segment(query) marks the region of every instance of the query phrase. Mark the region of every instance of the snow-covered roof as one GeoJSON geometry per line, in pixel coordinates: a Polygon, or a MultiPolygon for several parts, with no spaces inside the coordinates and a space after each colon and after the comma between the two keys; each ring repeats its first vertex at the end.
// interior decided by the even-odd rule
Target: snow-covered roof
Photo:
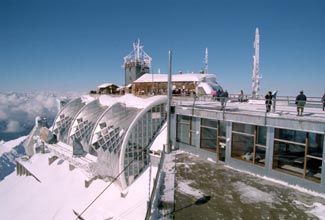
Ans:
{"type": "MultiPolygon", "coordinates": [[[[193,82],[210,81],[216,81],[216,75],[212,74],[208,74],[190,73],[186,73],[182,74],[172,75],[172,82],[193,82]]],[[[168,74],[144,74],[133,83],[152,82],[168,82],[168,74]]]]}
{"type": "Polygon", "coordinates": [[[110,87],[108,86],[113,86],[120,87],[118,85],[111,83],[106,83],[102,84],[96,87],[99,89],[102,88],[110,87]]]}
{"type": "Polygon", "coordinates": [[[142,109],[154,102],[156,100],[164,98],[166,96],[155,96],[143,98],[141,98],[132,94],[126,94],[122,96],[113,97],[108,95],[101,95],[99,98],[99,100],[100,104],[106,106],[110,106],[116,103],[121,103],[126,105],[126,107],[134,107],[140,109],[142,109]]]}

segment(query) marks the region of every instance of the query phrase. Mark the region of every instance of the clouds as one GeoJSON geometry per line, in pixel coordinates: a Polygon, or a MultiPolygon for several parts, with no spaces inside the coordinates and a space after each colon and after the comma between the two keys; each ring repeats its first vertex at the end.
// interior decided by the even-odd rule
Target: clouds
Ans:
{"type": "Polygon", "coordinates": [[[34,125],[35,117],[38,116],[49,118],[48,119],[51,124],[58,111],[58,100],[63,97],[74,98],[79,96],[81,94],[73,93],[65,94],[41,93],[0,93],[0,140],[5,138],[1,137],[5,133],[26,132],[26,135],[34,125]]]}
{"type": "Polygon", "coordinates": [[[20,124],[19,122],[14,120],[10,120],[7,125],[7,127],[5,131],[3,132],[20,132],[24,131],[24,129],[20,124]]]}

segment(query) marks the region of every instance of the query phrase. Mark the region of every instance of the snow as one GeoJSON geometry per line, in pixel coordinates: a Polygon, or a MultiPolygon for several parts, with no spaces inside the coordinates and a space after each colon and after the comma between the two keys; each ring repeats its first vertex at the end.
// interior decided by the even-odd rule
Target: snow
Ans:
{"type": "Polygon", "coordinates": [[[264,176],[259,175],[255,173],[250,172],[238,169],[232,167],[227,165],[224,166],[226,167],[235,170],[242,173],[246,173],[253,176],[257,176],[258,177],[266,180],[272,182],[277,183],[281,185],[289,187],[299,191],[305,193],[315,196],[323,198],[325,198],[325,194],[323,194],[313,191],[307,189],[296,185],[290,185],[289,183],[279,180],[264,176]]]}
{"type": "Polygon", "coordinates": [[[97,86],[98,90],[100,88],[106,88],[106,87],[114,85],[113,83],[105,83],[97,86]]]}
{"type": "Polygon", "coordinates": [[[94,100],[95,100],[95,98],[89,95],[84,95],[82,96],[81,97],[81,101],[86,104],[88,104],[94,100]]]}
{"type": "Polygon", "coordinates": [[[23,142],[27,137],[28,136],[23,136],[17,139],[5,142],[3,141],[0,142],[0,156],[4,153],[11,151],[13,148],[23,142]]]}
{"type": "MultiPolygon", "coordinates": [[[[109,183],[99,179],[93,181],[87,189],[84,185],[85,176],[80,169],[69,170],[69,164],[66,160],[58,159],[50,165],[48,163],[49,154],[35,154],[31,159],[27,161],[30,171],[42,182],[38,182],[33,176],[18,176],[14,173],[9,174],[3,181],[0,181],[0,189],[1,219],[22,219],[26,220],[43,219],[75,219],[76,217],[72,210],[81,213],[109,183]]],[[[82,216],[86,219],[107,219],[111,217],[114,219],[144,219],[146,212],[149,193],[149,175],[152,183],[158,168],[152,167],[150,176],[148,168],[127,190],[128,192],[125,198],[121,197],[121,189],[116,183],[112,184],[93,204],[82,216]]],[[[25,137],[9,142],[5,143],[7,149],[11,149],[21,142],[25,137]]]]}
{"type": "MultiPolygon", "coordinates": [[[[0,204],[2,204],[2,219],[74,219],[73,209],[80,213],[92,202],[92,200],[109,184],[101,180],[96,180],[92,182],[89,188],[85,188],[83,184],[84,177],[80,171],[76,169],[69,172],[68,162],[60,160],[56,161],[49,167],[47,158],[42,155],[35,155],[32,164],[39,169],[37,175],[41,182],[37,182],[32,176],[23,177],[19,177],[14,174],[12,174],[5,179],[6,181],[0,182],[0,204]]],[[[148,197],[148,188],[149,168],[129,189],[126,198],[120,197],[120,189],[116,184],[111,185],[97,201],[87,210],[83,216],[86,219],[105,219],[112,217],[119,219],[144,219],[148,197]]]]}
{"type": "MultiPolygon", "coordinates": [[[[215,82],[216,76],[213,74],[204,74],[186,73],[184,74],[172,75],[172,81],[175,82],[199,82],[205,80],[203,79],[214,80],[215,82]]],[[[133,83],[150,82],[168,82],[168,74],[144,74],[133,83]]]]}
{"type": "Polygon", "coordinates": [[[321,203],[317,202],[315,202],[311,205],[308,205],[299,201],[295,200],[294,203],[298,205],[301,205],[305,207],[311,209],[305,212],[308,213],[309,213],[316,216],[321,220],[325,220],[325,205],[321,203]]]}
{"type": "Polygon", "coordinates": [[[311,210],[306,212],[312,214],[316,216],[321,220],[325,220],[325,205],[320,203],[316,203],[318,202],[312,204],[314,205],[312,207],[314,208],[311,210]]]}
{"type": "Polygon", "coordinates": [[[152,146],[150,148],[151,151],[155,151],[156,152],[161,151],[163,150],[163,146],[166,144],[167,140],[167,123],[165,123],[161,129],[159,134],[155,139],[153,142],[152,146]]]}
{"type": "Polygon", "coordinates": [[[181,181],[177,182],[177,184],[178,190],[188,195],[195,197],[197,199],[201,198],[203,195],[204,194],[200,191],[196,189],[191,187],[190,184],[193,182],[191,181],[181,181]]]}
{"type": "Polygon", "coordinates": [[[126,105],[126,107],[132,107],[140,109],[142,109],[146,107],[151,103],[157,100],[161,99],[167,96],[155,96],[146,98],[142,98],[135,96],[132,94],[126,94],[122,96],[114,97],[107,95],[102,95],[99,97],[99,101],[101,105],[108,106],[110,106],[116,103],[121,103],[126,105]]]}
{"type": "Polygon", "coordinates": [[[255,203],[259,203],[263,202],[268,203],[273,203],[275,202],[274,197],[272,194],[265,192],[251,186],[244,184],[246,183],[240,182],[234,182],[233,185],[235,189],[236,190],[241,193],[240,199],[242,203],[246,203],[248,204],[255,203]]]}

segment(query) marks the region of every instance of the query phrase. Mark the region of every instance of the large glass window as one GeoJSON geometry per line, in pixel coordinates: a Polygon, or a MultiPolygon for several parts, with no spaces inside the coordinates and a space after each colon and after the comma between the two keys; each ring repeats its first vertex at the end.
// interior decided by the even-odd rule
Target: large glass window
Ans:
{"type": "Polygon", "coordinates": [[[177,115],[177,124],[176,137],[176,141],[179,142],[186,144],[191,145],[191,143],[192,137],[191,139],[192,133],[192,117],[184,115],[177,115]]]}
{"type": "Polygon", "coordinates": [[[217,137],[218,127],[218,123],[216,120],[202,119],[201,120],[201,126],[200,139],[201,137],[200,146],[201,148],[209,151],[216,152],[217,146],[217,137]]]}
{"type": "Polygon", "coordinates": [[[144,171],[145,167],[149,164],[148,148],[151,142],[158,133],[159,130],[165,122],[167,114],[165,114],[165,105],[160,105],[154,107],[144,114],[142,118],[138,119],[137,124],[134,126],[129,139],[125,155],[125,166],[129,166],[125,171],[126,181],[128,185],[132,183],[138,176],[140,174],[144,171]]]}
{"type": "Polygon", "coordinates": [[[200,143],[200,147],[201,149],[209,151],[214,152],[218,155],[218,160],[225,161],[226,138],[226,124],[224,121],[220,121],[208,119],[201,119],[201,129],[200,136],[201,138],[200,143]]]}
{"type": "Polygon", "coordinates": [[[248,162],[264,166],[265,164],[266,142],[266,138],[267,132],[266,127],[259,126],[246,124],[234,123],[232,125],[232,138],[231,157],[239,159],[248,162]]]}
{"type": "Polygon", "coordinates": [[[280,129],[276,128],[275,131],[274,145],[273,168],[283,172],[309,179],[318,182],[321,180],[322,162],[324,135],[284,129],[280,129]]]}

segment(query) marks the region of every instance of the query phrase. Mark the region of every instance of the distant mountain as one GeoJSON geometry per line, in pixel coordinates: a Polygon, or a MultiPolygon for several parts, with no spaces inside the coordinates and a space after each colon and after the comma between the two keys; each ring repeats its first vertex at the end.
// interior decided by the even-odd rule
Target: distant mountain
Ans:
{"type": "Polygon", "coordinates": [[[5,142],[0,142],[0,181],[1,181],[7,176],[13,172],[15,171],[16,161],[15,163],[16,158],[18,158],[26,154],[23,146],[22,144],[26,138],[28,136],[24,136],[17,139],[11,141],[5,142]]]}

